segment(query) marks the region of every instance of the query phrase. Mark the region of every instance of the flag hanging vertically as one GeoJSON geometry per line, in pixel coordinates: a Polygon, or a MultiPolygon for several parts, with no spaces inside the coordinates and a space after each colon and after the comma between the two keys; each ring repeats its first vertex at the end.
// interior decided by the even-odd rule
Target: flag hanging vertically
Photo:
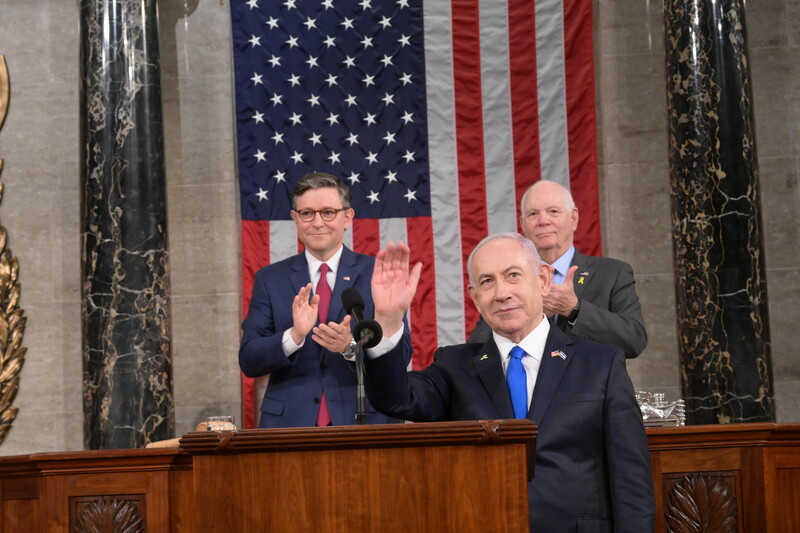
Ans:
{"type": "MultiPolygon", "coordinates": [[[[478,317],[465,291],[467,280],[464,261],[477,242],[489,233],[517,230],[519,200],[526,187],[545,176],[571,188],[581,214],[575,245],[584,253],[600,254],[592,32],[592,3],[584,0],[451,0],[232,0],[238,165],[241,198],[243,311],[246,315],[255,270],[298,252],[296,233],[290,217],[290,190],[301,177],[312,170],[330,172],[349,184],[357,217],[345,243],[359,253],[374,254],[388,241],[407,241],[415,257],[426,265],[410,315],[415,368],[426,367],[435,346],[463,342],[478,317]]],[[[244,427],[256,423],[251,380],[243,379],[244,427]]]]}

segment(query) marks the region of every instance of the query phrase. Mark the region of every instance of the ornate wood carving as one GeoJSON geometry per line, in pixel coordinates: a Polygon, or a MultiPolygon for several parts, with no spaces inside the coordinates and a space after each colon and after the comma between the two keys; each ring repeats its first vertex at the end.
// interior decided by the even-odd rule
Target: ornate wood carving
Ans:
{"type": "Polygon", "coordinates": [[[86,496],[70,498],[70,520],[72,533],[138,533],[146,531],[145,507],[145,494],[131,495],[86,496]]]}
{"type": "MultiPolygon", "coordinates": [[[[20,294],[20,286],[18,282],[18,261],[7,247],[7,230],[0,224],[0,443],[3,442],[19,409],[12,406],[19,386],[19,373],[23,365],[26,349],[21,346],[26,319],[23,315],[23,311],[18,305],[20,294]]],[[[0,55],[0,129],[4,121],[9,103],[9,81],[4,56],[0,55]]],[[[4,184],[0,183],[0,202],[2,202],[4,184]]],[[[3,168],[3,160],[0,158],[0,174],[3,168]]]]}
{"type": "Polygon", "coordinates": [[[736,493],[730,486],[730,477],[711,475],[707,473],[685,475],[676,481],[669,492],[665,514],[667,531],[671,533],[738,533],[738,524],[736,493]]]}

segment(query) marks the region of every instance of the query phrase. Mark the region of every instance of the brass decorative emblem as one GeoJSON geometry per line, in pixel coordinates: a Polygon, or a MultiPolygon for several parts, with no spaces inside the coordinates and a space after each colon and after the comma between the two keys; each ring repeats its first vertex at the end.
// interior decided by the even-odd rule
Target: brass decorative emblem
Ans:
{"type": "MultiPolygon", "coordinates": [[[[8,74],[5,61],[4,56],[0,54],[0,127],[1,129],[5,118],[9,100],[9,85],[8,74]]],[[[0,165],[0,171],[3,169],[0,165]]]]}
{"type": "MultiPolygon", "coordinates": [[[[19,305],[20,289],[18,281],[18,262],[6,245],[8,236],[5,228],[0,224],[0,444],[4,440],[19,409],[11,406],[19,387],[19,373],[23,365],[26,348],[22,347],[22,341],[26,320],[19,305]]],[[[0,129],[5,119],[9,100],[9,79],[4,56],[0,54],[0,129]]],[[[0,202],[2,202],[4,184],[0,183],[0,202]]],[[[0,158],[0,175],[3,168],[3,160],[0,158]]]]}

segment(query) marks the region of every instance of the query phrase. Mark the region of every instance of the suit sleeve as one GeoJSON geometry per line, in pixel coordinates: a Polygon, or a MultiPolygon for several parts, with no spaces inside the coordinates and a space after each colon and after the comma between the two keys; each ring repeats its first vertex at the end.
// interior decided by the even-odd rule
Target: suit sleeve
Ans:
{"type": "Polygon", "coordinates": [[[632,533],[653,531],[655,526],[655,503],[654,490],[650,464],[649,446],[642,422],[641,411],[636,402],[632,384],[625,368],[624,360],[621,353],[617,352],[614,357],[609,372],[604,411],[604,446],[610,479],[610,488],[616,533],[632,533]]]}
{"type": "Polygon", "coordinates": [[[285,328],[278,329],[276,313],[266,281],[266,273],[262,270],[257,273],[254,281],[252,295],[247,316],[242,325],[243,332],[239,352],[239,362],[242,372],[249,377],[259,377],[291,364],[283,351],[282,344],[282,336],[285,328]]]}
{"type": "Polygon", "coordinates": [[[365,391],[370,402],[378,411],[389,416],[419,422],[428,422],[445,420],[447,409],[447,399],[449,395],[449,388],[445,373],[435,361],[441,349],[434,355],[434,363],[422,371],[407,372],[407,361],[410,357],[410,349],[402,342],[391,351],[376,358],[365,357],[365,391]]]}
{"type": "Polygon", "coordinates": [[[596,305],[588,299],[581,299],[580,313],[574,324],[565,332],[621,349],[627,358],[635,358],[643,351],[647,343],[647,337],[640,302],[636,292],[632,268],[626,263],[619,262],[622,266],[617,271],[610,294],[608,308],[596,305]]]}

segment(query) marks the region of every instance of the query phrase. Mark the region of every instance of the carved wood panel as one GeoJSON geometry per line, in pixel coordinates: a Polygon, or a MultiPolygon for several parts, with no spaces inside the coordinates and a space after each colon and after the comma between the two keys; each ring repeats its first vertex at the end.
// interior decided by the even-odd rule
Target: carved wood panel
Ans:
{"type": "Polygon", "coordinates": [[[738,472],[705,472],[701,473],[689,473],[665,474],[663,478],[664,513],[667,533],[740,533],[737,494],[740,494],[738,472]]]}
{"type": "Polygon", "coordinates": [[[123,495],[83,496],[70,497],[70,533],[142,533],[146,531],[146,494],[123,495]]]}

